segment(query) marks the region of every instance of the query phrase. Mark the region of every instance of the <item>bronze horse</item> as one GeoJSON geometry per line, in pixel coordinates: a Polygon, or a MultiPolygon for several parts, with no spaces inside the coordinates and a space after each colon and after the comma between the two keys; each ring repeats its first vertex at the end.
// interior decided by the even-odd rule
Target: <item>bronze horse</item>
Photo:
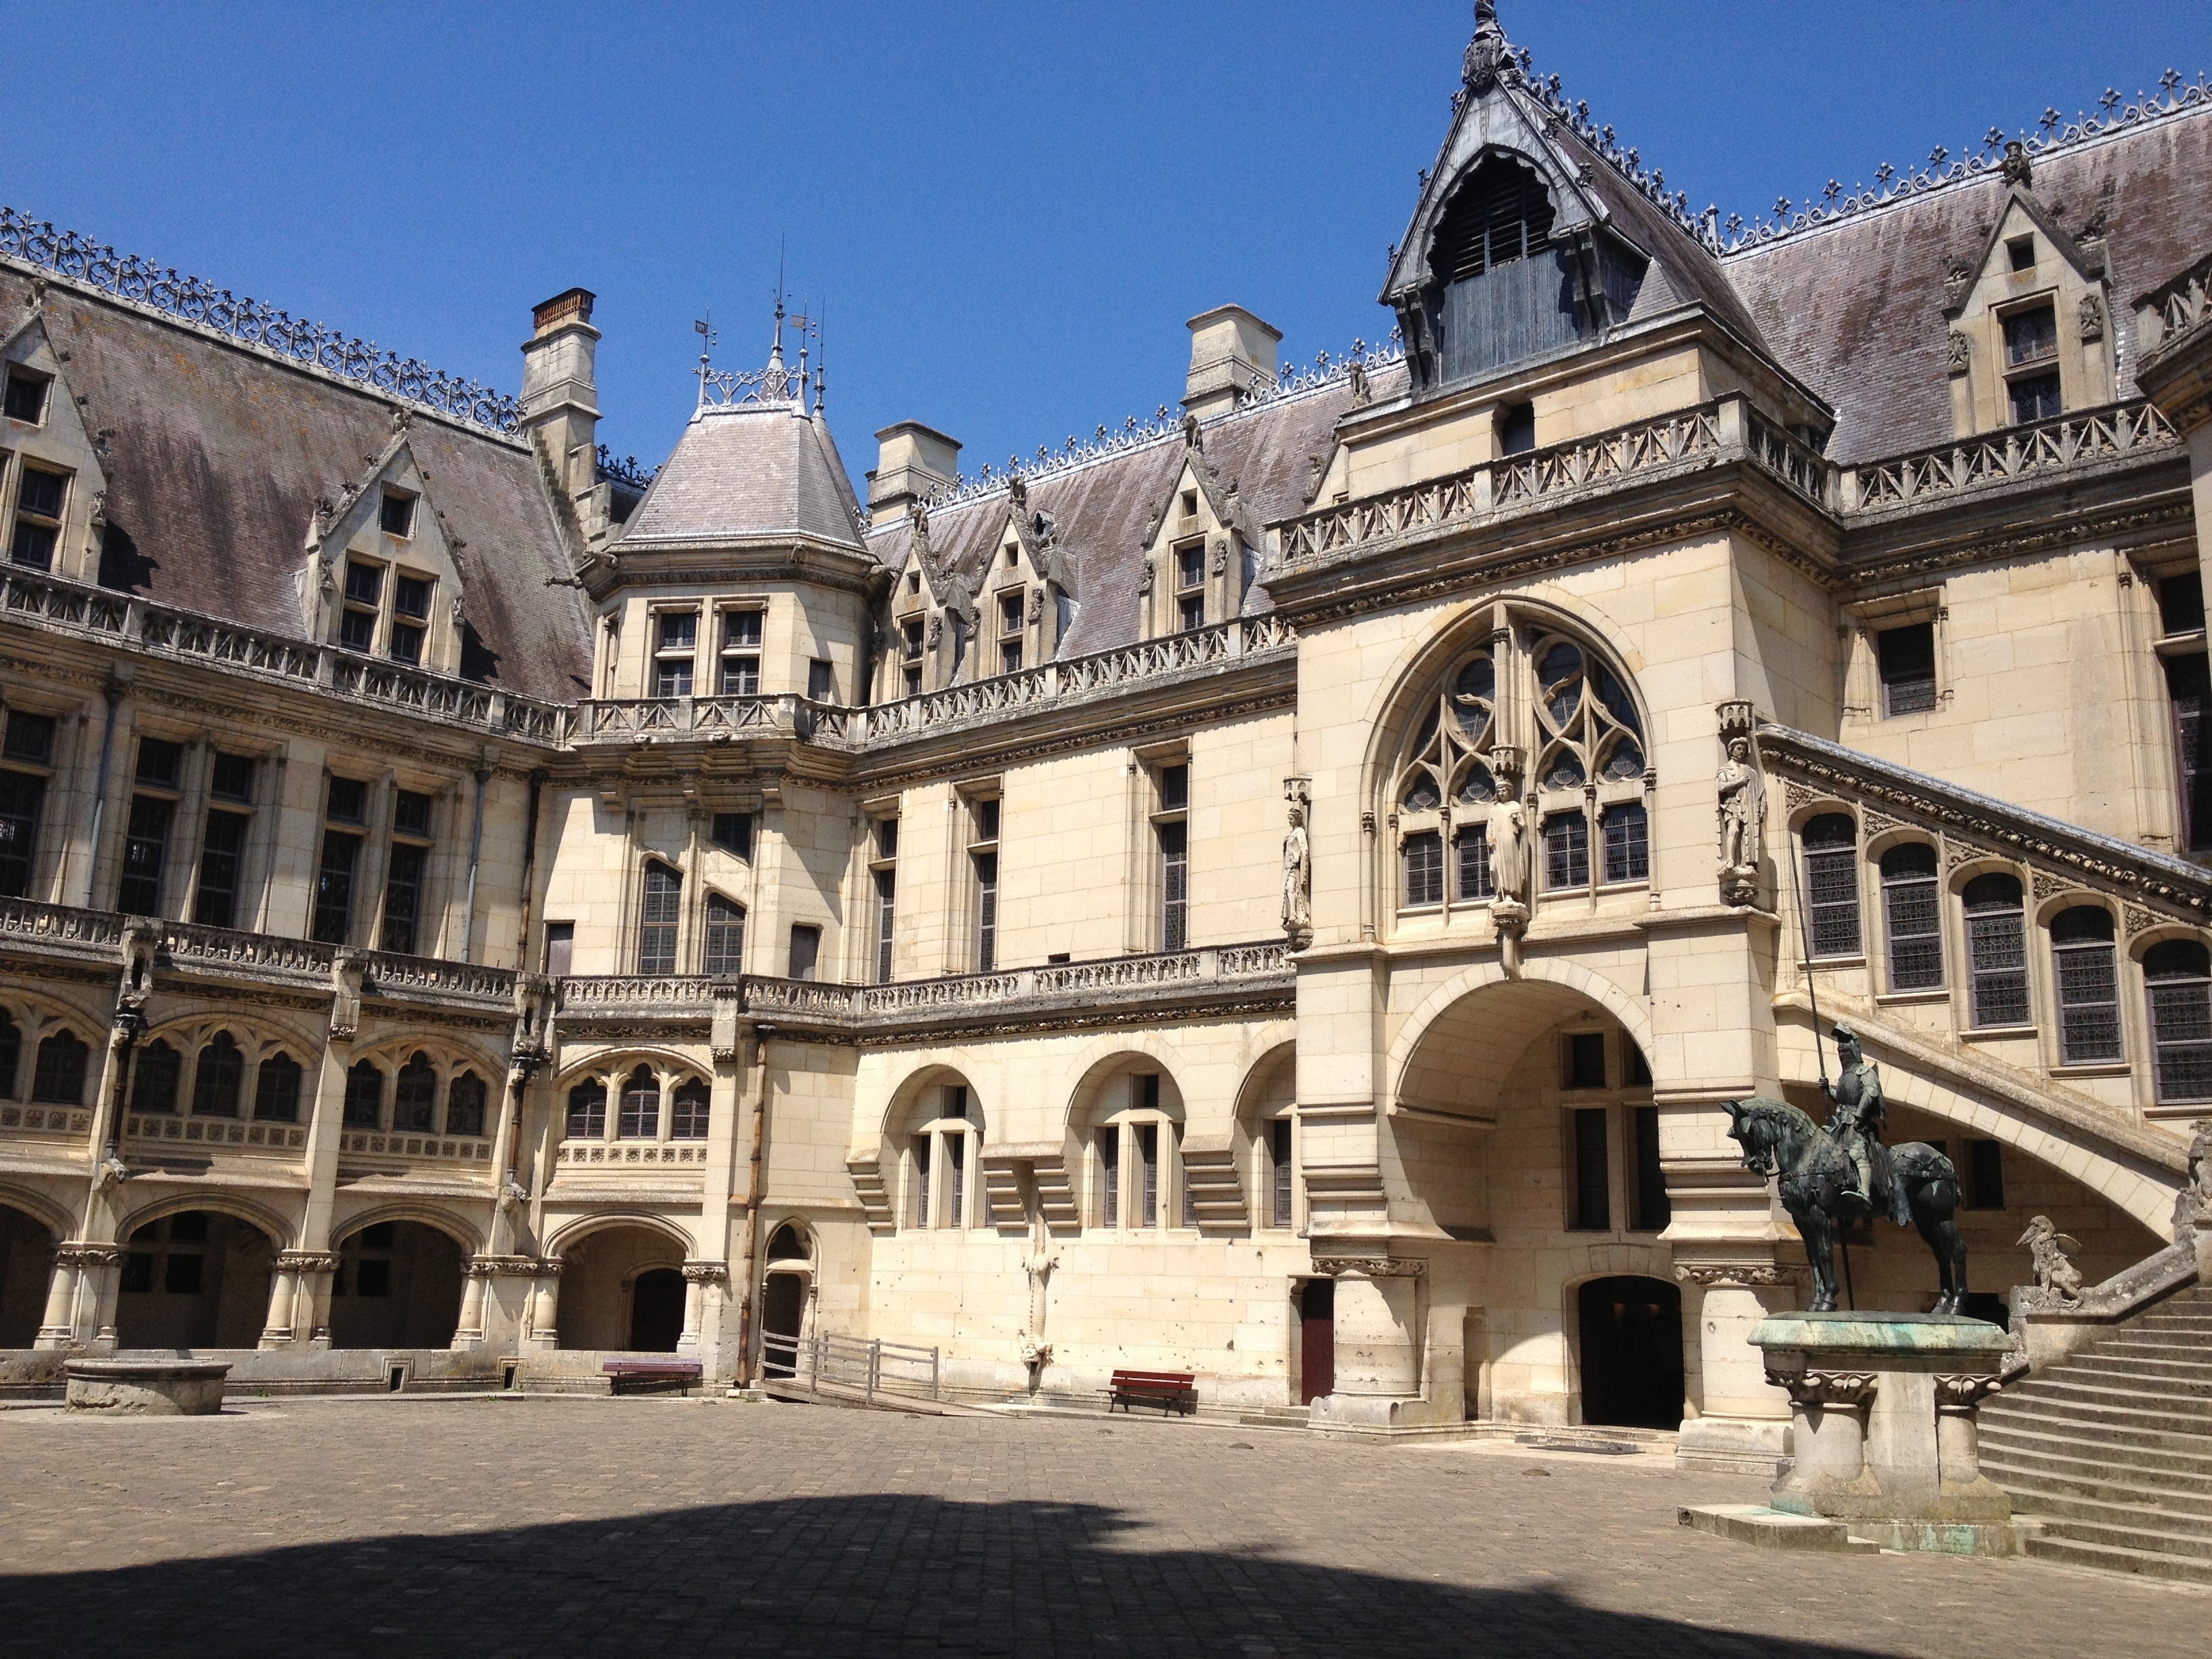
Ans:
{"type": "MultiPolygon", "coordinates": [[[[1833,1253],[1840,1226],[1864,1211],[1849,1154],[1831,1133],[1796,1107],[1774,1099],[1755,1098],[1729,1104],[1732,1136],[1744,1150],[1744,1166],[1763,1176],[1778,1176],[1780,1195],[1804,1243],[1815,1283],[1810,1312],[1833,1311],[1838,1300],[1833,1253]]],[[[1914,1224],[1936,1256],[1942,1290],[1934,1312],[1956,1315],[1967,1293],[1965,1243],[1954,1218],[1961,1198],[1956,1169],[1944,1153],[1924,1143],[1909,1142],[1887,1149],[1886,1189],[1875,1193],[1898,1225],[1914,1224]]]]}

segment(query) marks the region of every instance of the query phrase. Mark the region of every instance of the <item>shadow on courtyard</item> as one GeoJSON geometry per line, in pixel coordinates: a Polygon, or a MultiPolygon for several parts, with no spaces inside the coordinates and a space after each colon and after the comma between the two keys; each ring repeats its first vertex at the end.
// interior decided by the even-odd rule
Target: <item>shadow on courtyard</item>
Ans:
{"type": "MultiPolygon", "coordinates": [[[[805,1656],[965,1654],[1120,1656],[1730,1655],[1832,1659],[1883,1651],[1711,1630],[1668,1619],[1593,1609],[1553,1589],[1450,1586],[1225,1550],[1141,1551],[1127,1536],[1135,1524],[1100,1506],[869,1494],[713,1506],[453,1535],[406,1534],[179,1560],[106,1571],[0,1574],[0,1625],[11,1650],[212,1655],[451,1653],[473,1656],[696,1652],[805,1656]]],[[[1773,1611],[1787,1606],[1785,1563],[1747,1552],[1716,1571],[1736,1574],[1753,1604],[1773,1611]]],[[[190,1547],[189,1517],[179,1516],[179,1544],[190,1547]]]]}

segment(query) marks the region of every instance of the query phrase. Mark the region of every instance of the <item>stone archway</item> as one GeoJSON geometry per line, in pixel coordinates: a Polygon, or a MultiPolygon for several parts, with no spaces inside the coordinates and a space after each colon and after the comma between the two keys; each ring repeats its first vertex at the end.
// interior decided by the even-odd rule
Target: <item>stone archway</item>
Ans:
{"type": "Polygon", "coordinates": [[[447,1232],[418,1221],[401,1218],[374,1222],[357,1228],[337,1241],[340,1266],[332,1280],[328,1316],[332,1347],[344,1349],[422,1349],[450,1347],[458,1325],[463,1288],[464,1248],[447,1232]]]}
{"type": "Polygon", "coordinates": [[[0,1203],[0,1350],[32,1348],[40,1328],[52,1269],[51,1249],[54,1236],[47,1225],[29,1212],[0,1203]]]}
{"type": "Polygon", "coordinates": [[[680,1269],[689,1250],[672,1232],[638,1221],[619,1221],[597,1226],[557,1249],[564,1267],[559,1284],[558,1346],[564,1350],[673,1352],[682,1334],[685,1285],[680,1269]]]}
{"type": "Polygon", "coordinates": [[[187,1209],[167,1212],[135,1228],[126,1239],[117,1298],[116,1325],[118,1348],[246,1349],[257,1347],[268,1313],[276,1243],[260,1229],[233,1215],[215,1210],[187,1209]]]}
{"type": "Polygon", "coordinates": [[[1617,1274],[1587,1279],[1576,1289],[1577,1333],[1580,1363],[1581,1419],[1584,1424],[1673,1430],[1682,1421],[1685,1377],[1680,1290],[1672,1282],[1639,1275],[1617,1274]]]}
{"type": "Polygon", "coordinates": [[[640,1272],[630,1283],[628,1340],[623,1346],[630,1351],[642,1352],[675,1352],[683,1332],[686,1285],[679,1269],[660,1267],[640,1272]]]}

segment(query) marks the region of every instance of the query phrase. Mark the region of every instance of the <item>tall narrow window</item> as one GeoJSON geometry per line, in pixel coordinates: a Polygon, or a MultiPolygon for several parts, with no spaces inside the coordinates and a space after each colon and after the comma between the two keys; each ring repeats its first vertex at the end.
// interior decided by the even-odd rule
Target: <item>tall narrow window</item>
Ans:
{"type": "Polygon", "coordinates": [[[376,1063],[365,1060],[356,1063],[348,1072],[341,1119],[344,1127],[374,1130],[381,1127],[384,1074],[376,1063]]]}
{"type": "Polygon", "coordinates": [[[1568,1033],[1563,1042],[1563,1085],[1569,1090],[1603,1090],[1607,1085],[1607,1078],[1605,1035],[1601,1030],[1568,1033]]]}
{"type": "Polygon", "coordinates": [[[1589,881],[1589,832],[1588,816],[1577,810],[1548,815],[1542,825],[1546,860],[1546,890],[1564,890],[1587,888],[1589,881]]]}
{"type": "Polygon", "coordinates": [[[1404,875],[1404,905],[1409,908],[1437,906],[1442,904],[1443,879],[1442,840],[1437,831],[1424,831],[1406,836],[1401,854],[1404,875]]]}
{"type": "Polygon", "coordinates": [[[419,665],[422,660],[432,601],[433,583],[429,579],[396,573],[393,589],[393,620],[386,650],[393,660],[410,665],[419,665]]]}
{"type": "Polygon", "coordinates": [[[1178,627],[1182,631],[1191,631],[1204,626],[1206,621],[1204,586],[1205,574],[1205,555],[1202,544],[1181,548],[1176,550],[1177,592],[1176,597],[1178,627]]]}
{"type": "Polygon", "coordinates": [[[52,759],[55,720],[21,710],[10,710],[7,712],[4,738],[0,738],[0,757],[16,763],[0,769],[0,897],[22,897],[29,894],[39,826],[52,759]]]}
{"type": "Polygon", "coordinates": [[[432,800],[428,794],[403,790],[396,792],[392,840],[387,867],[380,947],[385,951],[411,954],[416,950],[422,906],[424,877],[428,859],[432,800]]]}
{"type": "Polygon", "coordinates": [[[940,1136],[946,1159],[946,1225],[956,1230],[965,1227],[967,1134],[961,1133],[951,1133],[940,1136]]]}
{"type": "Polygon", "coordinates": [[[544,970],[548,976],[558,977],[568,975],[573,969],[574,921],[550,921],[545,924],[544,944],[544,970]]]}
{"type": "Polygon", "coordinates": [[[1882,855],[1880,865],[1883,894],[1889,990],[1900,993],[1939,988],[1943,982],[1936,853],[1932,845],[1911,843],[1892,848],[1882,855]]]}
{"type": "Polygon", "coordinates": [[[249,818],[243,813],[216,810],[208,813],[202,848],[200,870],[194,900],[193,920],[200,925],[228,928],[235,926],[239,886],[249,818]]]}
{"type": "Polygon", "coordinates": [[[2096,906],[2077,906],[2063,911],[2051,922],[2051,935],[2058,1003],[2062,1061],[2067,1065],[2118,1060],[2122,1055],[2112,918],[2108,911],[2096,906]]]}
{"type": "Polygon", "coordinates": [[[68,481],[65,476],[25,465],[19,471],[16,514],[10,546],[10,559],[17,565],[44,571],[52,569],[68,481]]]}
{"type": "Polygon", "coordinates": [[[133,1063],[130,1109],[136,1112],[173,1114],[177,1110],[183,1059],[167,1041],[156,1040],[140,1051],[133,1063]]]}
{"type": "Polygon", "coordinates": [[[158,916],[162,871],[166,862],[174,801],[162,797],[137,795],[131,799],[121,876],[118,890],[117,908],[127,915],[158,916]]]}
{"type": "Polygon", "coordinates": [[[1607,806],[1601,816],[1605,882],[1613,884],[1648,880],[1650,876],[1647,810],[1639,803],[1625,803],[1607,806]]]}
{"type": "Polygon", "coordinates": [[[717,688],[721,696],[757,696],[760,685],[760,654],[763,635],[763,613],[757,610],[725,611],[717,688]]]}
{"type": "Polygon", "coordinates": [[[253,1116],[257,1121],[291,1123],[298,1122],[302,1071],[300,1063],[282,1052],[264,1055],[258,1064],[253,1116]]]}
{"type": "Polygon", "coordinates": [[[1671,1209],[1660,1157],[1659,1109],[1655,1106],[1638,1106],[1632,1109],[1635,1133],[1637,1190],[1635,1226],[1638,1231],[1662,1231],[1671,1220],[1671,1209]]]}
{"type": "Polygon", "coordinates": [[[815,978],[821,937],[820,927],[808,924],[794,924],[789,932],[788,977],[799,981],[811,981],[815,978]]]}
{"type": "MultiPolygon", "coordinates": [[[[311,932],[317,943],[346,944],[351,927],[355,884],[362,838],[360,834],[340,829],[325,830],[311,932]]],[[[367,785],[360,780],[332,775],[328,781],[325,817],[334,824],[358,825],[364,821],[367,807],[367,785]]]]}
{"type": "Polygon", "coordinates": [[[1491,898],[1494,893],[1486,832],[1481,825],[1464,826],[1454,832],[1458,899],[1463,902],[1491,898]]]}
{"type": "Polygon", "coordinates": [[[1121,1195],[1121,1125],[1112,1124],[1101,1130],[1098,1136],[1102,1191],[1102,1225],[1109,1229],[1120,1226],[1121,1195]]]}
{"type": "Polygon", "coordinates": [[[1180,821],[1159,825],[1158,830],[1161,873],[1161,949],[1165,951],[1181,951],[1186,948],[1188,937],[1188,875],[1187,823],[1180,821]]]}
{"type": "Polygon", "coordinates": [[[648,1068],[641,1065],[635,1069],[623,1085],[620,1101],[617,1138],[623,1139],[653,1139],[659,1136],[660,1089],[657,1076],[648,1068]]]}
{"type": "Polygon", "coordinates": [[[810,701],[826,703],[838,702],[834,664],[830,659],[810,659],[808,666],[807,695],[810,701]]]}
{"type": "Polygon", "coordinates": [[[742,907],[718,893],[708,896],[706,908],[703,971],[710,975],[728,976],[741,974],[744,914],[742,907]]]}
{"type": "Polygon", "coordinates": [[[902,680],[903,695],[908,696],[920,695],[923,689],[924,633],[922,622],[916,618],[904,623],[902,629],[902,680]]]}
{"type": "Polygon", "coordinates": [[[88,1045],[69,1030],[58,1030],[41,1040],[36,1057],[31,1099],[39,1103],[82,1104],[88,1045]]]}
{"type": "Polygon", "coordinates": [[[1139,1165],[1137,1227],[1148,1230],[1158,1225],[1159,1182],[1159,1130],[1158,1123],[1146,1123],[1135,1126],[1135,1140],[1139,1165]]]}
{"type": "Polygon", "coordinates": [[[1267,1146],[1269,1156],[1269,1186],[1272,1226],[1288,1229],[1292,1224],[1292,1121],[1288,1116],[1270,1121],[1267,1125],[1267,1146]]]}
{"type": "Polygon", "coordinates": [[[638,973],[647,975],[672,975],[676,972],[678,930],[680,915],[682,878],[677,871],[658,861],[649,861],[644,872],[638,940],[638,973]]]}
{"type": "Polygon", "coordinates": [[[1876,648],[1885,716],[1895,716],[1929,710],[1937,705],[1937,690],[1933,623],[1918,623],[1881,630],[1876,636],[1876,648]]]}
{"type": "Polygon", "coordinates": [[[741,860],[750,861],[752,856],[753,822],[750,813],[726,812],[713,814],[710,824],[710,840],[714,846],[741,860]]]}
{"type": "Polygon", "coordinates": [[[398,1073],[394,1082],[392,1127],[395,1131],[426,1133],[434,1130],[436,1075],[426,1052],[416,1051],[398,1073]]]}
{"type": "Polygon", "coordinates": [[[13,1018],[3,1010],[0,1010],[0,1098],[16,1098],[16,1085],[21,1057],[21,1033],[13,1018]]]}
{"type": "Polygon", "coordinates": [[[659,617],[653,663],[653,696],[671,697],[691,696],[693,685],[694,658],[697,645],[697,611],[665,612],[659,617]]]}
{"type": "Polygon", "coordinates": [[[1805,889],[1812,953],[1816,957],[1855,957],[1862,951],[1858,902],[1856,822],[1846,814],[1826,814],[1808,821],[1803,831],[1805,889]]]}
{"type": "Polygon", "coordinates": [[[1607,1108],[1575,1109],[1571,1114],[1574,1170],[1574,1229],[1587,1231],[1610,1230],[1609,1184],[1607,1108]]]}
{"type": "Polygon", "coordinates": [[[1023,665],[1024,595],[1018,591],[999,596],[1000,670],[1002,673],[1018,672],[1023,665]]]}
{"type": "Polygon", "coordinates": [[[1967,1176],[1966,1209],[2002,1210],[2005,1206],[2001,1143],[1991,1139],[1977,1138],[1966,1140],[1962,1172],[1967,1176]]]}
{"type": "MultiPolygon", "coordinates": [[[[2212,678],[2204,653],[2192,652],[2160,658],[2168,690],[2179,792],[2184,845],[2191,852],[2212,851],[2212,722],[2205,719],[2208,700],[2212,700],[2212,678]]],[[[2203,624],[2200,605],[2196,623],[2200,630],[2203,624]]]]}
{"type": "Polygon", "coordinates": [[[244,1060],[242,1054],[228,1031],[218,1032],[200,1052],[195,1071],[192,1111],[198,1116],[235,1117],[239,1115],[244,1060]]]}
{"type": "Polygon", "coordinates": [[[443,1133],[448,1136],[481,1138],[486,1132],[486,1110],[488,1091],[485,1080],[473,1072],[463,1072],[453,1079],[448,1087],[443,1133]]]}
{"type": "Polygon", "coordinates": [[[998,855],[994,853],[981,853],[974,856],[977,902],[976,939],[975,952],[977,971],[987,973],[994,970],[999,891],[998,873],[998,855]]]}
{"type": "Polygon", "coordinates": [[[2143,962],[2149,1008],[2156,1097],[2160,1104],[2193,1103],[2212,1100],[2212,955],[2202,943],[2186,939],[2165,941],[2150,948],[2143,962]]]}
{"type": "Polygon", "coordinates": [[[711,1094],[708,1084],[694,1078],[679,1085],[671,1097],[671,1136],[676,1140],[702,1140],[707,1138],[709,1126],[711,1094]]]}
{"type": "Polygon", "coordinates": [[[914,1136],[912,1141],[914,1163],[915,1168],[917,1200],[915,1225],[925,1231],[932,1226],[933,1219],[932,1212],[932,1162],[934,1137],[923,1133],[914,1136]]]}
{"type": "Polygon", "coordinates": [[[1969,963],[1970,1019],[1976,1029],[2025,1025],[2030,1018],[2022,887],[2017,878],[2000,872],[1977,877],[1966,884],[1962,896],[1969,963]]]}
{"type": "Polygon", "coordinates": [[[595,1079],[574,1087],[568,1096],[566,1117],[566,1138],[572,1139],[603,1140],[606,1128],[607,1092],[605,1083],[595,1079]]]}
{"type": "Polygon", "coordinates": [[[896,932],[896,873],[894,868],[878,869],[873,875],[876,904],[875,926],[875,979],[878,983],[890,983],[893,978],[894,963],[893,951],[896,932]]]}
{"type": "Polygon", "coordinates": [[[339,643],[344,649],[366,653],[373,648],[382,601],[384,568],[356,561],[346,562],[343,605],[339,629],[339,643]]]}

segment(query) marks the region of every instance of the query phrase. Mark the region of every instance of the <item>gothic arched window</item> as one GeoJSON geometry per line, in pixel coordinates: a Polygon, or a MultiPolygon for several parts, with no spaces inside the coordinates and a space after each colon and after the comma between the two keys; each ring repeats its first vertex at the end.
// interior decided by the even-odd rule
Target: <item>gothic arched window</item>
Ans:
{"type": "Polygon", "coordinates": [[[1978,876],[1966,884],[1962,893],[1970,975],[1970,1018],[1975,1029],[2027,1024],[2030,1018],[2022,885],[2016,877],[2000,872],[1978,876]]]}
{"type": "Polygon", "coordinates": [[[2212,1101],[2212,956],[2202,942],[2179,939],[2154,945],[2142,958],[2150,1016],[2157,1100],[2162,1104],[2212,1101]]]}
{"type": "Polygon", "coordinates": [[[453,1079],[448,1088],[445,1133],[453,1136],[481,1137],[485,1132],[487,1088],[484,1079],[471,1071],[465,1071],[453,1079]]]}
{"type": "Polygon", "coordinates": [[[399,1131],[429,1132],[434,1129],[435,1074],[427,1053],[416,1050],[397,1076],[394,1090],[393,1129],[399,1131]]]}
{"type": "Polygon", "coordinates": [[[2076,905],[2060,913],[2050,924],[2054,975],[2058,994],[2061,1063],[2074,1064],[2117,1060],[2122,1055],[2113,920],[2110,912],[2096,905],[2076,905]]]}

